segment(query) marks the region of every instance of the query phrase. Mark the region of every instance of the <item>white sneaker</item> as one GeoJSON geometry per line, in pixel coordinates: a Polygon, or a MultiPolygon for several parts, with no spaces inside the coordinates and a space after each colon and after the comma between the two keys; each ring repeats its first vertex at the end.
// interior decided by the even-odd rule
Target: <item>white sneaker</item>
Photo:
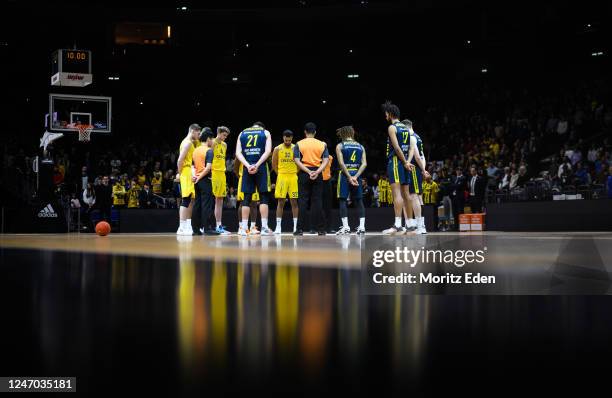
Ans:
{"type": "Polygon", "coordinates": [[[183,229],[183,235],[188,236],[194,235],[193,234],[193,230],[191,226],[189,225],[188,227],[183,229]]]}
{"type": "Polygon", "coordinates": [[[177,230],[176,235],[182,236],[183,234],[183,229],[181,224],[177,230]]]}
{"type": "Polygon", "coordinates": [[[240,227],[238,230],[237,235],[242,236],[248,236],[248,234],[246,230],[244,228],[240,227]]]}
{"type": "Polygon", "coordinates": [[[336,233],[336,235],[347,235],[351,233],[350,228],[342,226],[336,233]]]}
{"type": "Polygon", "coordinates": [[[418,227],[415,231],[416,234],[427,234],[426,228],[424,226],[422,227],[418,227]]]}
{"type": "Polygon", "coordinates": [[[400,228],[393,226],[392,227],[382,231],[383,235],[391,235],[402,234],[402,230],[401,226],[400,228]]]}
{"type": "Polygon", "coordinates": [[[366,232],[365,229],[366,228],[358,227],[356,231],[356,234],[359,235],[365,235],[366,232]]]}
{"type": "Polygon", "coordinates": [[[274,234],[276,235],[280,235],[282,232],[280,227],[278,227],[274,230],[274,234]]]}
{"type": "Polygon", "coordinates": [[[269,236],[273,235],[273,233],[271,229],[267,227],[262,227],[261,233],[259,233],[263,236],[269,236]]]}
{"type": "Polygon", "coordinates": [[[259,235],[260,233],[260,232],[257,227],[258,226],[254,226],[248,230],[248,234],[251,235],[259,235]]]}

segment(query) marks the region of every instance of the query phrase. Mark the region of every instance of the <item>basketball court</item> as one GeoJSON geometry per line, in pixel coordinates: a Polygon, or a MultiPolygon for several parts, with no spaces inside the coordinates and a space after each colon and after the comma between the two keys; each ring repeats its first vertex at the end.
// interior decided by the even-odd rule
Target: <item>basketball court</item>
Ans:
{"type": "Polygon", "coordinates": [[[521,366],[530,380],[537,371],[537,363],[523,363],[524,356],[542,356],[548,372],[564,373],[575,357],[599,351],[610,336],[591,332],[589,325],[612,326],[607,297],[585,297],[582,293],[610,294],[610,281],[605,278],[611,264],[595,263],[592,256],[550,255],[564,249],[584,254],[588,248],[597,247],[603,257],[610,256],[611,233],[480,233],[434,233],[419,237],[344,236],[188,237],[165,234],[113,234],[103,237],[92,234],[25,234],[0,236],[0,253],[3,263],[0,290],[11,305],[3,305],[3,314],[14,326],[4,335],[14,343],[9,350],[14,373],[48,374],[61,369],[63,374],[78,375],[78,382],[90,389],[105,390],[111,385],[129,385],[131,379],[157,380],[174,393],[259,390],[355,392],[365,388],[398,393],[406,388],[433,391],[446,389],[433,381],[441,376],[430,371],[430,357],[445,363],[435,368],[448,368],[447,382],[460,382],[450,369],[468,366],[474,373],[487,374],[486,385],[494,385],[504,378],[484,365],[491,351],[504,353],[504,366],[521,366]],[[548,296],[453,296],[450,288],[431,295],[412,294],[399,285],[382,294],[369,294],[364,287],[361,255],[367,240],[385,239],[410,245],[430,247],[461,240],[497,247],[489,261],[520,280],[534,281],[539,273],[555,268],[540,293],[548,296]],[[554,289],[560,284],[571,287],[578,296],[557,296],[554,289]],[[460,341],[461,351],[470,350],[469,357],[454,354],[460,341]],[[551,356],[562,359],[553,363],[544,359],[551,356]]]}
{"type": "MultiPolygon", "coordinates": [[[[3,83],[10,87],[14,124],[34,149],[5,151],[6,164],[20,162],[33,170],[16,168],[1,204],[0,263],[0,392],[20,390],[8,381],[31,378],[71,380],[72,386],[53,387],[55,391],[156,396],[285,395],[289,396],[370,395],[375,397],[568,393],[568,384],[581,389],[580,396],[608,387],[607,363],[612,355],[612,211],[602,187],[545,197],[498,175],[503,163],[527,165],[534,176],[550,135],[582,137],[582,128],[608,116],[608,97],[589,96],[590,114],[575,103],[576,115],[541,107],[550,102],[533,94],[522,82],[553,92],[564,83],[550,77],[553,90],[523,69],[535,65],[565,75],[553,55],[567,53],[573,63],[581,50],[591,63],[610,58],[601,38],[591,43],[588,34],[604,24],[582,16],[561,19],[556,8],[528,11],[507,20],[486,7],[458,4],[442,15],[443,5],[409,4],[409,2],[301,1],[281,5],[227,2],[207,9],[208,5],[169,3],[158,9],[105,6],[94,9],[78,6],[42,5],[36,18],[26,4],[10,6],[16,20],[51,37],[25,42],[23,26],[0,36],[0,53],[15,60],[3,83]],[[296,191],[276,195],[316,209],[323,203],[320,214],[289,213],[289,205],[260,210],[250,225],[236,207],[249,206],[251,192],[265,205],[279,174],[295,179],[296,191]],[[560,25],[579,32],[581,44],[559,39],[559,48],[537,36],[560,25]],[[24,59],[48,71],[26,76],[32,82],[17,81],[24,59]],[[311,143],[310,164],[294,170],[304,156],[297,141],[307,136],[311,143]],[[394,214],[402,185],[415,207],[394,214]],[[265,159],[271,146],[292,167],[279,172],[278,160],[265,159]],[[270,224],[294,234],[256,235],[270,224]],[[217,212],[207,217],[203,197],[217,202],[217,212]],[[549,112],[556,128],[539,135],[549,112]],[[219,194],[203,189],[219,175],[219,194]],[[318,196],[301,195],[316,180],[318,196]],[[323,234],[341,226],[352,234],[323,234]],[[417,177],[417,168],[428,184],[427,192],[417,177]],[[458,172],[455,179],[436,169],[458,172]],[[382,230],[415,232],[384,235],[382,230]],[[196,199],[201,218],[191,211],[196,199]],[[210,236],[230,229],[231,236],[210,236]],[[341,180],[350,194],[341,196],[341,180]],[[331,154],[337,164],[325,167],[331,154]],[[250,128],[248,142],[238,144],[250,128]],[[238,180],[254,184],[248,191],[238,180]],[[503,85],[523,90],[520,96],[503,85]],[[200,169],[193,152],[207,149],[199,154],[200,169]],[[344,161],[352,158],[351,175],[344,161]],[[471,176],[462,174],[468,162],[471,176]]],[[[579,68],[580,82],[592,72],[579,68]]]]}

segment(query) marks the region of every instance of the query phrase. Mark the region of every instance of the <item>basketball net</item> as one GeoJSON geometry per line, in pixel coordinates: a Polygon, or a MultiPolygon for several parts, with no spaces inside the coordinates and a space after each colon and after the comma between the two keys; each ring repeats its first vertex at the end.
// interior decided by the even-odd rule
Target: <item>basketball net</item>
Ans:
{"type": "Polygon", "coordinates": [[[79,141],[82,142],[89,142],[90,140],[91,133],[94,127],[95,126],[89,125],[77,125],[75,126],[78,131],[79,135],[79,141]]]}

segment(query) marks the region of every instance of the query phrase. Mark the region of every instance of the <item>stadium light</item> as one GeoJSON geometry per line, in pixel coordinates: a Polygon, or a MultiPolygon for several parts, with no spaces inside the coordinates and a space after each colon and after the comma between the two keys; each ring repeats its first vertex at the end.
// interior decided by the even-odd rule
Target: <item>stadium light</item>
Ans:
{"type": "Polygon", "coordinates": [[[357,74],[350,74],[346,76],[350,79],[355,79],[359,77],[359,75],[357,74]]]}
{"type": "Polygon", "coordinates": [[[232,77],[232,81],[238,81],[238,77],[232,77]]]}
{"type": "Polygon", "coordinates": [[[322,101],[322,104],[326,104],[326,100],[324,98],[322,101]]]}
{"type": "Polygon", "coordinates": [[[486,68],[482,68],[481,71],[481,73],[487,73],[488,71],[488,69],[486,68]]]}
{"type": "Polygon", "coordinates": [[[167,37],[168,39],[171,38],[171,27],[169,24],[167,27],[167,37]]]}
{"type": "Polygon", "coordinates": [[[590,55],[594,57],[602,56],[604,53],[601,51],[597,52],[594,52],[590,55]]]}

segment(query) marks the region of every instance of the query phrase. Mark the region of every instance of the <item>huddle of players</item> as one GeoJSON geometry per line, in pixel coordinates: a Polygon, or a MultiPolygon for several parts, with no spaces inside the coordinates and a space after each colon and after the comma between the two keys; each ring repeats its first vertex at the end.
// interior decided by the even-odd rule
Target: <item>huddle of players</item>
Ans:
{"type": "MultiPolygon", "coordinates": [[[[239,133],[236,149],[236,161],[239,172],[238,199],[241,203],[238,235],[260,234],[255,227],[247,228],[253,201],[259,201],[259,210],[261,215],[262,235],[281,234],[282,209],[289,196],[293,215],[294,235],[302,235],[302,218],[311,197],[314,214],[321,215],[321,174],[328,164],[329,154],[326,143],[314,138],[317,128],[311,123],[307,123],[304,130],[306,138],[293,145],[293,133],[289,130],[283,131],[283,142],[272,151],[271,134],[260,121],[239,133]],[[268,227],[268,202],[271,185],[267,160],[272,153],[273,168],[277,174],[275,196],[278,201],[276,227],[274,232],[268,227]],[[296,203],[301,193],[302,201],[296,203]]],[[[216,138],[210,129],[194,124],[189,127],[188,136],[181,142],[177,168],[179,174],[182,198],[179,213],[180,223],[177,235],[228,235],[221,222],[223,199],[227,193],[225,162],[229,129],[223,126],[218,127],[216,138]],[[210,218],[213,198],[216,229],[209,229],[205,222],[210,218]]],[[[394,202],[395,224],[383,234],[403,234],[413,230],[418,234],[426,233],[421,208],[422,179],[426,172],[422,141],[412,129],[412,124],[408,121],[399,122],[399,107],[388,102],[382,105],[386,118],[389,123],[387,149],[388,171],[394,202]],[[401,226],[402,212],[406,218],[406,227],[401,226]]],[[[337,186],[337,194],[342,225],[337,235],[349,234],[347,200],[349,193],[359,212],[360,223],[355,233],[365,235],[365,210],[362,199],[362,189],[359,179],[367,166],[365,148],[354,139],[355,132],[352,126],[344,126],[336,131],[341,141],[336,147],[336,154],[340,168],[337,186]]],[[[325,234],[320,221],[319,235],[325,234]]]]}

